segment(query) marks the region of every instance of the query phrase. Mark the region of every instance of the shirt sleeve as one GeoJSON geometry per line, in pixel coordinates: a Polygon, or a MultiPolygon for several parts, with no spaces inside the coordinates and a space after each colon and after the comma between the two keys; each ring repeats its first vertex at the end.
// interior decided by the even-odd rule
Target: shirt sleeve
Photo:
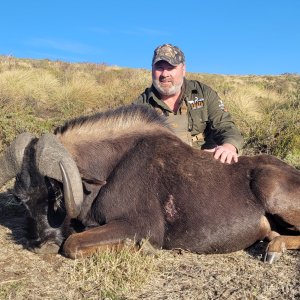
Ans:
{"type": "Polygon", "coordinates": [[[236,147],[237,151],[241,149],[243,145],[243,138],[240,132],[237,128],[231,117],[230,113],[225,109],[223,101],[219,97],[216,92],[207,86],[206,85],[204,98],[208,99],[207,100],[208,110],[208,117],[210,129],[212,130],[214,136],[214,140],[221,145],[225,143],[229,143],[236,147]]]}

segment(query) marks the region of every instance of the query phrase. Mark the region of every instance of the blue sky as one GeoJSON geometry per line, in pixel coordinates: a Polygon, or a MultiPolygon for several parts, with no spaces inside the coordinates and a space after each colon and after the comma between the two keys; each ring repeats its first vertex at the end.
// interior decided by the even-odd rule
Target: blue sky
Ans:
{"type": "Polygon", "coordinates": [[[21,58],[60,60],[70,62],[102,63],[124,67],[150,69],[154,48],[164,43],[172,43],[180,47],[185,54],[188,72],[221,74],[254,75],[275,75],[285,73],[300,73],[300,0],[247,0],[206,0],[184,1],[112,0],[108,1],[94,0],[76,1],[63,0],[25,1],[6,0],[1,2],[0,23],[0,55],[10,55],[21,58]]]}

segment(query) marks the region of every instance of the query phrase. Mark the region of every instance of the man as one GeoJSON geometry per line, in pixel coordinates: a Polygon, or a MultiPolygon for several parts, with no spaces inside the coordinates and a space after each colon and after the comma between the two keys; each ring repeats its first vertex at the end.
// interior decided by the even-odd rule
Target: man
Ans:
{"type": "Polygon", "coordinates": [[[230,115],[226,110],[222,101],[218,96],[216,92],[206,85],[197,81],[185,79],[186,70],[184,54],[179,48],[170,44],[165,44],[155,49],[152,64],[152,86],[144,91],[133,103],[136,104],[145,104],[153,107],[159,112],[167,117],[176,134],[184,141],[189,144],[207,151],[214,152],[215,159],[219,159],[222,163],[230,163],[238,161],[238,151],[241,147],[243,142],[243,138],[233,122],[230,115]]]}

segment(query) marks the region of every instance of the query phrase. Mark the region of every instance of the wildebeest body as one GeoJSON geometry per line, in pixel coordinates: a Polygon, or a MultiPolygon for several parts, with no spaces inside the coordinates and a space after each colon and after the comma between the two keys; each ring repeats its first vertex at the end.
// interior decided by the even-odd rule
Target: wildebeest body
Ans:
{"type": "MultiPolygon", "coordinates": [[[[99,195],[92,208],[93,221],[102,224],[108,223],[114,220],[124,219],[129,223],[139,228],[139,235],[135,236],[138,240],[146,236],[150,236],[150,241],[160,247],[169,249],[174,248],[182,248],[201,253],[222,252],[229,252],[248,247],[256,241],[265,237],[265,233],[260,231],[260,219],[264,212],[263,204],[256,199],[251,190],[251,174],[248,169],[243,169],[243,164],[249,160],[245,157],[241,159],[239,164],[225,165],[213,160],[210,154],[198,151],[180,144],[177,150],[173,137],[165,138],[151,136],[139,143],[136,148],[114,171],[106,186],[102,187],[99,195]],[[164,150],[172,145],[172,154],[164,150]],[[210,165],[211,170],[206,170],[205,165],[210,165]]],[[[137,234],[135,229],[132,234],[137,234]]]]}
{"type": "MultiPolygon", "coordinates": [[[[269,253],[280,253],[283,249],[280,233],[292,232],[296,237],[285,241],[284,247],[300,248],[299,232],[300,226],[300,175],[298,171],[272,156],[264,155],[252,157],[241,156],[236,164],[223,164],[213,158],[212,154],[195,149],[182,142],[166,127],[163,120],[152,110],[138,106],[130,106],[95,116],[78,119],[70,122],[55,131],[56,136],[78,168],[83,186],[83,199],[73,213],[66,213],[63,206],[55,211],[61,216],[60,225],[53,228],[51,219],[58,217],[54,214],[49,214],[50,204],[55,207],[55,201],[49,201],[49,188],[46,180],[53,184],[51,190],[61,190],[59,175],[48,180],[35,165],[32,161],[30,167],[24,165],[19,180],[23,189],[16,188],[16,195],[27,205],[36,224],[40,245],[51,242],[61,245],[64,240],[63,251],[67,256],[75,257],[77,253],[87,255],[102,247],[115,245],[127,238],[139,241],[146,237],[155,247],[168,249],[181,248],[200,253],[223,253],[243,249],[266,237],[272,240],[269,253]],[[71,219],[79,221],[86,227],[84,232],[75,233],[71,225],[71,219]]],[[[35,155],[41,152],[38,141],[36,148],[27,147],[35,155]]],[[[47,164],[42,160],[41,164],[43,170],[47,164]]],[[[30,156],[29,160],[35,160],[30,156]]]]}

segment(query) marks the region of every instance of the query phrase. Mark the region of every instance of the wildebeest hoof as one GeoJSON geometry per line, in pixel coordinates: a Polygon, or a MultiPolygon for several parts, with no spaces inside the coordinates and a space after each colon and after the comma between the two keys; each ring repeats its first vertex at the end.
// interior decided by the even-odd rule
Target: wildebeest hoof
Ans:
{"type": "Polygon", "coordinates": [[[32,251],[37,254],[56,254],[58,253],[60,248],[57,244],[51,243],[46,243],[41,246],[42,247],[36,248],[35,247],[32,251]]]}
{"type": "Polygon", "coordinates": [[[264,262],[271,264],[277,261],[278,261],[281,256],[282,253],[280,252],[266,252],[264,259],[264,262]]]}

